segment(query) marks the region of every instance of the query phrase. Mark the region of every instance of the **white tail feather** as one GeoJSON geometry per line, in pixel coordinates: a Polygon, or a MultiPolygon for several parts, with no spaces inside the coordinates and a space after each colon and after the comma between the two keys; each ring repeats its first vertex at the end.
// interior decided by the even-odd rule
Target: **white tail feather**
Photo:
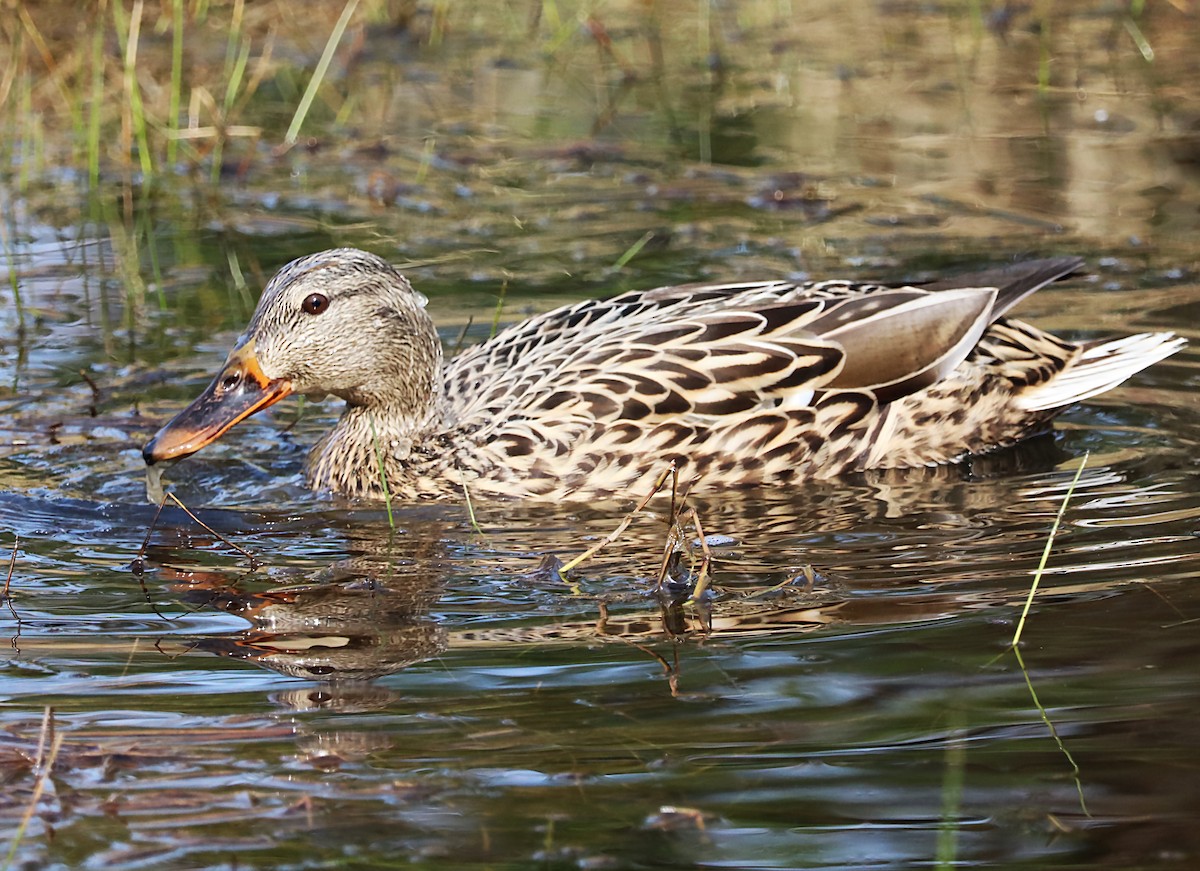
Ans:
{"type": "Polygon", "coordinates": [[[1060,374],[1046,383],[1030,390],[1017,400],[1020,407],[1028,411],[1050,410],[1078,402],[1112,389],[1143,369],[1173,354],[1185,346],[1186,341],[1169,333],[1143,333],[1086,347],[1077,359],[1060,374]]]}

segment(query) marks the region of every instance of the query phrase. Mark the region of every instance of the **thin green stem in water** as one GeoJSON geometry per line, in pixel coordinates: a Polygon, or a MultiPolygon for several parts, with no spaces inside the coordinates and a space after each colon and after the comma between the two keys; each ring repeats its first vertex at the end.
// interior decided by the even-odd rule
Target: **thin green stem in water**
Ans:
{"type": "Polygon", "coordinates": [[[1082,812],[1087,818],[1091,816],[1086,804],[1080,776],[1080,768],[1069,751],[1066,747],[1038,697],[1022,657],[1019,649],[1014,647],[1013,652],[1016,658],[1032,700],[1042,720],[1048,729],[1059,750],[1071,766],[1071,774],[1076,787],[1082,812]]]}
{"type": "Polygon", "coordinates": [[[966,717],[960,709],[950,709],[952,724],[948,731],[948,738],[945,744],[941,815],[936,842],[935,869],[950,869],[957,866],[957,851],[962,824],[962,798],[965,776],[967,741],[966,737],[966,717]]]}
{"type": "Polygon", "coordinates": [[[483,531],[479,525],[477,520],[469,490],[464,476],[460,470],[460,478],[462,485],[468,511],[470,523],[475,532],[483,535],[483,531]]]}
{"type": "Polygon", "coordinates": [[[395,525],[389,488],[380,444],[377,435],[373,416],[368,417],[371,430],[372,440],[380,477],[381,487],[384,497],[389,526],[394,531],[395,525]]]}
{"type": "Polygon", "coordinates": [[[1090,451],[1083,456],[1061,504],[1048,537],[1038,566],[1035,573],[1024,607],[1011,643],[1012,648],[1016,648],[1020,640],[1026,620],[1046,566],[1056,536],[1067,506],[1079,481],[1090,455],[1090,451]]]}
{"type": "Polygon", "coordinates": [[[104,96],[105,77],[104,68],[104,29],[98,21],[93,35],[91,63],[91,97],[89,105],[87,136],[88,170],[89,190],[94,194],[99,189],[100,167],[100,155],[101,121],[102,109],[105,105],[104,96]]]}

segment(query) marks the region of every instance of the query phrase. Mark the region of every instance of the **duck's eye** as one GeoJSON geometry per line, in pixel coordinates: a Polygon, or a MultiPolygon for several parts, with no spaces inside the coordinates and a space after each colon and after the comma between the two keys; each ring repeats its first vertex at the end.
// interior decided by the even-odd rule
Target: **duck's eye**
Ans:
{"type": "Polygon", "coordinates": [[[306,297],[302,303],[302,310],[309,315],[315,315],[323,313],[329,307],[329,301],[328,297],[320,293],[312,293],[306,297]]]}

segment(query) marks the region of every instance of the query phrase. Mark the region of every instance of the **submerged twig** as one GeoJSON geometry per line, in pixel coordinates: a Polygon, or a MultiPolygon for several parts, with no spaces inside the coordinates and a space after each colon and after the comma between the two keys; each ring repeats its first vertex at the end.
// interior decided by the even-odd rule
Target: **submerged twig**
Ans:
{"type": "Polygon", "coordinates": [[[98,407],[101,394],[98,386],[85,369],[80,369],[79,374],[87,384],[91,391],[92,401],[88,409],[90,417],[96,417],[98,413],[98,407]]]}
{"type": "Polygon", "coordinates": [[[677,698],[679,694],[679,680],[681,669],[679,659],[678,644],[672,647],[674,663],[668,662],[666,658],[647,646],[616,635],[616,638],[654,659],[663,670],[663,674],[667,678],[669,691],[673,698],[677,698]]]}
{"type": "Polygon", "coordinates": [[[159,502],[156,512],[137,555],[131,564],[131,570],[140,575],[144,569],[144,555],[163,508],[167,499],[171,500],[180,508],[194,521],[214,537],[226,545],[248,558],[251,562],[251,569],[257,568],[261,563],[253,554],[230,540],[204,522],[183,503],[174,493],[165,492],[159,502]]]}
{"type": "Polygon", "coordinates": [[[181,500],[169,491],[166,495],[192,519],[204,529],[223,543],[250,559],[252,568],[254,568],[261,564],[259,560],[247,550],[236,544],[206,524],[195,514],[183,504],[181,500]]]}
{"type": "Polygon", "coordinates": [[[1038,566],[1035,572],[1031,586],[1011,643],[1012,648],[1016,648],[1020,640],[1027,617],[1031,607],[1047,563],[1048,558],[1067,506],[1079,481],[1090,454],[1090,450],[1084,454],[1060,506],[1049,534],[1038,566]]]}
{"type": "Polygon", "coordinates": [[[148,529],[137,555],[131,563],[131,569],[137,574],[141,574],[144,570],[144,555],[154,530],[167,498],[167,493],[163,492],[158,504],[155,514],[148,529]]]}

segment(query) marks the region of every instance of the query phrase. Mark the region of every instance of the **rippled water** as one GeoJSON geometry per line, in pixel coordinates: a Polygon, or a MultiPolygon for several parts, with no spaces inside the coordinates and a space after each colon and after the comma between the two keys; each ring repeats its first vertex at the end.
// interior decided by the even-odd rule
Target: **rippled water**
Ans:
{"type": "MultiPolygon", "coordinates": [[[[332,129],[323,150],[255,158],[249,177],[207,195],[180,184],[128,221],[99,201],[101,220],[72,213],[52,191],[4,176],[7,265],[21,299],[3,303],[0,543],[13,550],[0,688],[0,832],[29,867],[736,867],[1194,867],[1199,858],[1196,722],[1200,712],[1200,466],[1200,358],[1194,165],[1167,157],[1186,144],[1188,40],[1165,11],[1135,22],[1158,48],[1159,81],[1140,80],[1124,19],[1075,11],[1055,21],[1057,75],[1076,82],[1039,106],[1027,83],[1010,104],[999,97],[1022,70],[1036,76],[1039,36],[1028,20],[982,33],[972,56],[970,20],[903,8],[835,13],[747,3],[741,14],[710,10],[728,78],[716,89],[717,63],[658,19],[667,54],[663,98],[649,77],[622,90],[614,56],[642,70],[653,64],[653,29],[638,12],[611,13],[612,56],[572,24],[532,48],[568,45],[548,61],[461,18],[446,44],[405,54],[385,31],[365,30],[362,66],[338,82],[345,91],[391,96],[387,149],[368,148],[388,119],[364,111],[361,130],[332,129]],[[336,405],[279,406],[167,474],[170,487],[200,519],[146,501],[140,444],[211,378],[275,266],[328,243],[357,243],[408,260],[450,347],[488,334],[504,281],[503,321],[587,295],[699,276],[849,275],[909,277],[1034,251],[1083,253],[1091,273],[1038,293],[1020,314],[1073,337],[1171,328],[1194,340],[1184,352],[1064,416],[1055,434],[955,469],[869,476],[691,502],[714,549],[714,596],[698,607],[655,592],[669,513],[657,502],[564,583],[542,561],[576,556],[618,527],[632,503],[474,505],[396,505],[393,530],[382,507],[307,493],[298,475],[305,451],[337,412],[336,405]],[[1085,456],[1016,658],[1007,648],[1055,517],[1085,456]],[[1110,106],[1104,125],[1081,107],[1083,91],[1110,106]],[[854,32],[874,53],[841,53],[854,32]],[[436,159],[415,172],[427,133],[436,159]],[[647,232],[654,234],[620,269],[613,266],[647,232]]],[[[664,6],[692,29],[697,9],[664,6]]]]}

